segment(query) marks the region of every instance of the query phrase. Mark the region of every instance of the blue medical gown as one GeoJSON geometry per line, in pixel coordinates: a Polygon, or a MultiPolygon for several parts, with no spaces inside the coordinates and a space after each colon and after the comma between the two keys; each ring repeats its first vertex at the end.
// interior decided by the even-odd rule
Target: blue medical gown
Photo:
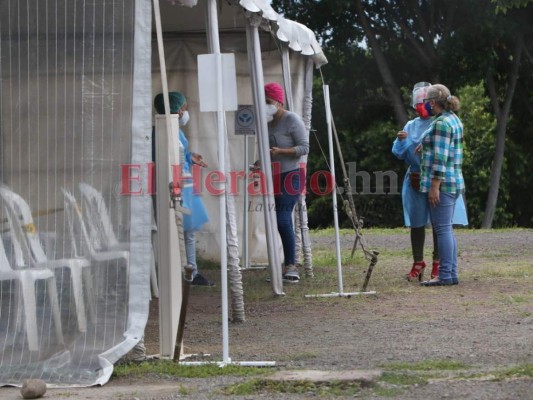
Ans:
{"type": "Polygon", "coordinates": [[[185,155],[185,160],[182,167],[182,193],[183,207],[189,209],[192,213],[183,215],[183,226],[185,231],[196,231],[203,225],[209,221],[208,215],[200,194],[201,193],[194,193],[193,181],[191,173],[191,168],[193,164],[192,159],[192,153],[189,152],[188,147],[188,141],[181,129],[179,131],[179,138],[180,142],[183,147],[185,155]]]}
{"type": "MultiPolygon", "coordinates": [[[[430,128],[432,119],[422,119],[418,117],[408,121],[403,130],[407,132],[407,136],[404,140],[395,139],[392,149],[392,153],[399,159],[404,161],[409,166],[405,175],[402,190],[402,200],[405,225],[411,227],[415,228],[424,226],[430,223],[429,204],[427,200],[427,193],[422,193],[413,189],[411,185],[409,177],[412,172],[420,172],[420,156],[415,152],[416,148],[420,143],[425,131],[430,128]]],[[[468,222],[464,200],[462,193],[457,200],[452,221],[453,224],[460,225],[468,225],[468,222]]]]}

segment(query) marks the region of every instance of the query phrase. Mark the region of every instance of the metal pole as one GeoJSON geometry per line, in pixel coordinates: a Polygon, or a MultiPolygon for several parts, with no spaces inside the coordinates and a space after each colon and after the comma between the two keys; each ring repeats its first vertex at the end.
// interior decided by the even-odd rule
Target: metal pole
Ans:
{"type": "MultiPolygon", "coordinates": [[[[226,169],[225,160],[226,149],[225,144],[225,139],[223,101],[222,92],[223,92],[222,81],[222,64],[218,34],[218,21],[216,0],[208,0],[207,7],[207,11],[210,31],[210,38],[212,46],[212,53],[218,55],[216,62],[217,83],[216,92],[218,108],[217,113],[217,139],[219,163],[218,167],[220,171],[225,173],[226,169]]],[[[226,219],[226,198],[224,189],[224,194],[219,196],[220,244],[221,242],[220,255],[221,270],[222,322],[223,360],[224,364],[232,362],[229,356],[228,298],[227,257],[226,219]]],[[[226,184],[224,180],[221,184],[225,188],[226,184]]]]}
{"type": "Polygon", "coordinates": [[[166,67],[162,34],[162,30],[160,13],[159,0],[153,0],[157,40],[158,44],[158,48],[160,64],[161,68],[160,68],[162,88],[164,100],[165,114],[167,116],[166,121],[168,134],[171,135],[172,130],[170,116],[170,107],[168,93],[168,83],[166,71],[166,67]]]}
{"type": "Polygon", "coordinates": [[[243,265],[242,269],[247,269],[250,267],[249,260],[249,223],[248,200],[249,199],[248,192],[248,172],[249,168],[248,151],[248,136],[245,132],[244,137],[244,164],[243,171],[245,172],[244,199],[243,231],[243,265]]]}
{"type": "Polygon", "coordinates": [[[179,306],[180,302],[181,278],[181,257],[186,255],[180,253],[179,246],[175,246],[179,240],[179,234],[175,225],[172,221],[175,213],[169,207],[168,195],[163,192],[171,179],[170,165],[179,164],[179,159],[176,155],[176,136],[173,132],[168,94],[168,88],[161,22],[159,0],[153,0],[156,31],[161,74],[161,80],[165,110],[165,123],[160,123],[167,129],[159,129],[163,134],[156,139],[157,186],[161,192],[157,197],[158,226],[159,232],[158,250],[159,270],[161,279],[159,307],[160,337],[160,352],[163,357],[172,357],[175,346],[175,341],[177,331],[179,306]]]}
{"type": "MultiPolygon", "coordinates": [[[[211,53],[218,56],[216,63],[217,85],[217,102],[218,106],[217,115],[217,142],[219,153],[219,171],[226,173],[226,141],[225,118],[222,93],[222,60],[220,52],[218,21],[216,0],[208,0],[207,5],[208,35],[211,53]]],[[[224,193],[220,195],[219,212],[220,219],[221,265],[222,317],[222,323],[223,357],[222,362],[215,362],[216,365],[223,366],[231,364],[253,366],[274,366],[276,362],[232,362],[229,356],[228,303],[228,271],[227,258],[228,254],[227,247],[226,222],[226,194],[227,196],[225,180],[222,184],[224,188],[224,193]]],[[[182,362],[183,365],[198,365],[213,364],[209,362],[203,362],[193,363],[182,362]]]]}
{"type": "Polygon", "coordinates": [[[275,214],[272,175],[270,168],[270,158],[268,132],[266,117],[264,111],[266,101],[264,94],[264,85],[263,74],[258,27],[252,24],[250,20],[247,20],[247,31],[248,53],[252,78],[254,102],[257,119],[257,134],[259,153],[259,157],[261,161],[261,168],[265,181],[265,186],[260,189],[264,190],[263,196],[263,200],[265,223],[265,230],[267,245],[268,256],[271,272],[271,281],[273,290],[276,295],[284,295],[281,268],[281,263],[277,243],[277,223],[275,214]]]}
{"type": "Polygon", "coordinates": [[[360,292],[344,293],[343,288],[343,283],[341,257],[339,232],[337,202],[337,190],[335,176],[335,167],[333,149],[332,120],[330,104],[329,89],[329,85],[323,85],[324,99],[326,116],[330,164],[330,172],[333,188],[332,193],[333,215],[334,219],[335,241],[338,276],[338,282],[339,292],[335,293],[312,295],[305,295],[305,297],[349,297],[362,294],[374,294],[377,292],[360,292]]]}
{"type": "Polygon", "coordinates": [[[332,200],[334,221],[335,239],[335,246],[337,262],[339,295],[343,295],[343,281],[341,259],[338,219],[337,196],[335,173],[335,164],[333,148],[330,101],[329,92],[329,86],[324,84],[323,88],[326,113],[326,117],[328,137],[329,154],[330,162],[330,173],[333,187],[332,194],[332,200]]]}

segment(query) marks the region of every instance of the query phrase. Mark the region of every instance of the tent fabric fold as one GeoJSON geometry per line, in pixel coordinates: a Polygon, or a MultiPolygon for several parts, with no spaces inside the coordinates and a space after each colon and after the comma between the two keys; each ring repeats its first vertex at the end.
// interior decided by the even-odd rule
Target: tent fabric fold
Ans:
{"type": "Polygon", "coordinates": [[[314,34],[309,28],[302,24],[285,18],[276,12],[266,0],[230,0],[231,3],[237,3],[246,10],[252,13],[261,13],[262,18],[267,20],[271,31],[275,33],[277,38],[282,41],[288,43],[289,48],[294,51],[300,52],[304,55],[311,56],[315,62],[316,66],[319,67],[327,63],[327,59],[324,54],[314,34]]]}

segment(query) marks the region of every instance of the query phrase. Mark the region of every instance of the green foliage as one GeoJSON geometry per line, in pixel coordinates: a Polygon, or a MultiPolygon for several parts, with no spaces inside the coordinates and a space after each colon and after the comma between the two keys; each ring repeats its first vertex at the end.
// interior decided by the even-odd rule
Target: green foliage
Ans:
{"type": "Polygon", "coordinates": [[[411,374],[405,373],[395,373],[387,372],[382,376],[381,381],[392,385],[399,385],[403,386],[416,385],[424,385],[428,383],[428,380],[418,375],[411,374]]]}
{"type": "MultiPolygon", "coordinates": [[[[414,82],[421,81],[443,83],[459,96],[463,105],[460,116],[465,124],[466,149],[464,170],[467,187],[467,204],[471,226],[479,228],[484,216],[490,182],[491,165],[495,152],[496,116],[506,123],[505,161],[502,170],[493,227],[533,226],[533,210],[530,206],[530,196],[526,188],[530,186],[533,163],[533,125],[529,123],[533,113],[533,76],[530,72],[533,52],[533,0],[451,0],[446,2],[431,0],[416,2],[405,0],[378,2],[362,2],[366,17],[370,22],[384,60],[377,61],[370,47],[354,2],[335,0],[272,0],[273,7],[288,17],[303,23],[315,32],[329,61],[321,70],[320,78],[316,78],[314,91],[313,126],[309,171],[327,170],[328,149],[322,88],[323,83],[329,85],[333,116],[345,162],[357,162],[357,171],[394,171],[401,180],[406,168],[391,155],[390,148],[394,134],[402,124],[394,121],[400,113],[394,112],[390,91],[402,92],[404,105],[410,113],[408,98],[414,82]],[[512,99],[507,98],[514,49],[520,38],[524,43],[516,91],[512,99]],[[484,85],[488,75],[494,79],[494,100],[490,101],[484,85]],[[383,69],[378,65],[386,65],[390,75],[386,88],[383,69]],[[502,113],[506,102],[513,100],[509,115],[502,113]]],[[[356,199],[357,210],[370,226],[402,226],[400,200],[374,195],[358,195],[356,199]]],[[[311,226],[332,226],[331,200],[312,195],[308,197],[311,226]]],[[[337,158],[336,173],[339,186],[343,186],[341,169],[337,158]]],[[[342,216],[341,226],[349,226],[349,221],[342,216]]]]}
{"type": "Polygon", "coordinates": [[[465,146],[464,153],[463,172],[466,188],[465,194],[470,226],[479,228],[481,224],[490,181],[491,164],[486,161],[492,159],[495,147],[495,135],[496,121],[494,115],[488,112],[489,101],[484,92],[484,88],[482,82],[476,85],[463,87],[457,94],[461,100],[461,110],[459,114],[464,125],[464,142],[465,146]]]}
{"type": "MultiPolygon", "coordinates": [[[[343,144],[343,155],[357,213],[359,217],[363,218],[365,226],[373,226],[391,227],[403,225],[403,216],[401,202],[401,188],[405,171],[405,166],[391,154],[392,143],[399,128],[395,123],[388,121],[380,121],[375,123],[362,132],[353,127],[339,132],[339,136],[343,144]]],[[[311,190],[308,203],[308,213],[311,227],[316,228],[333,226],[331,194],[316,196],[316,190],[311,190]]],[[[347,187],[344,186],[341,168],[337,165],[336,171],[337,183],[342,189],[343,193],[337,197],[339,220],[340,227],[349,228],[353,226],[345,211],[344,201],[348,201],[347,187]]],[[[319,170],[329,169],[327,162],[322,158],[323,165],[319,170]]],[[[314,160],[314,166],[319,164],[318,156],[314,160]]],[[[310,176],[316,171],[310,167],[310,176]]],[[[322,185],[320,191],[325,191],[326,187],[322,185]]]]}
{"type": "MultiPolygon", "coordinates": [[[[487,195],[490,184],[491,164],[486,161],[492,160],[495,149],[496,118],[488,109],[491,103],[485,93],[483,82],[462,87],[457,93],[461,101],[460,117],[464,125],[464,142],[465,146],[464,155],[463,170],[466,186],[466,201],[470,225],[474,227],[480,227],[483,217],[487,195]]],[[[494,226],[509,226],[511,216],[506,211],[506,205],[509,198],[509,191],[507,181],[503,178],[500,183],[500,198],[495,215],[494,226]]],[[[506,162],[501,173],[504,177],[507,170],[506,162]]]]}
{"type": "Polygon", "coordinates": [[[389,370],[396,370],[394,371],[403,370],[429,371],[444,370],[459,370],[471,368],[469,366],[459,361],[447,360],[426,360],[416,363],[394,363],[388,364],[384,367],[389,370]]]}
{"type": "Polygon", "coordinates": [[[533,378],[533,364],[524,364],[512,367],[511,367],[497,374],[496,380],[500,380],[518,378],[524,377],[533,378]]]}
{"type": "Polygon", "coordinates": [[[533,0],[492,0],[490,1],[496,5],[496,11],[505,14],[509,9],[526,7],[528,4],[533,2],[533,0]]]}
{"type": "Polygon", "coordinates": [[[170,377],[199,378],[204,378],[216,376],[244,376],[255,375],[265,373],[265,369],[250,368],[233,365],[228,365],[221,367],[217,364],[209,364],[201,366],[185,366],[170,360],[160,360],[156,362],[147,362],[118,365],[114,368],[113,375],[117,377],[121,377],[126,376],[130,377],[135,376],[142,376],[147,374],[151,374],[170,377]]]}

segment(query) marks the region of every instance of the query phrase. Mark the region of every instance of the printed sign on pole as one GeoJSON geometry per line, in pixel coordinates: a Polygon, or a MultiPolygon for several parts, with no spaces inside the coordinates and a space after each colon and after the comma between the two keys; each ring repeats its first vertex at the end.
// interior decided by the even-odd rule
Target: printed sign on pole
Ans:
{"type": "Polygon", "coordinates": [[[235,135],[255,135],[255,117],[254,110],[252,105],[239,105],[238,110],[235,114],[235,135]]]}

